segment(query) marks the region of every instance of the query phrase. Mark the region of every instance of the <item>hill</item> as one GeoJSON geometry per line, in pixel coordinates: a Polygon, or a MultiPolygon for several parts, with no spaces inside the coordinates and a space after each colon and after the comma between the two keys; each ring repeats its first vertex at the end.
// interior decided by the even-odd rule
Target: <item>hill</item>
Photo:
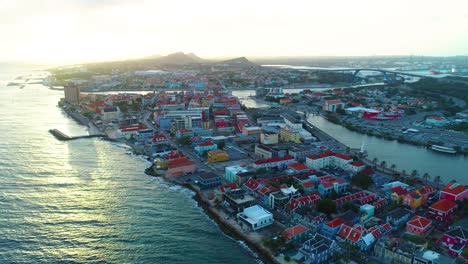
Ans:
{"type": "Polygon", "coordinates": [[[250,61],[245,57],[238,57],[240,58],[235,58],[233,59],[216,62],[215,63],[215,64],[228,66],[235,67],[256,67],[260,66],[250,61]]]}

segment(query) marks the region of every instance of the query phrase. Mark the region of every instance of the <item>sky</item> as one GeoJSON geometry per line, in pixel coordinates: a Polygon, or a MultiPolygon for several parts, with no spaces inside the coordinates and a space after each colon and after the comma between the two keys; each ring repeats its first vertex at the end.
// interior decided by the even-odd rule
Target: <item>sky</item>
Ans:
{"type": "Polygon", "coordinates": [[[376,0],[292,0],[288,1],[262,0],[186,0],[147,1],[136,0],[0,0],[0,61],[16,61],[40,63],[76,63],[134,58],[155,54],[164,55],[179,51],[192,52],[203,58],[244,56],[251,57],[286,56],[357,56],[380,55],[418,55],[439,56],[468,55],[468,0],[437,1],[433,0],[394,0],[390,1],[376,0]]]}

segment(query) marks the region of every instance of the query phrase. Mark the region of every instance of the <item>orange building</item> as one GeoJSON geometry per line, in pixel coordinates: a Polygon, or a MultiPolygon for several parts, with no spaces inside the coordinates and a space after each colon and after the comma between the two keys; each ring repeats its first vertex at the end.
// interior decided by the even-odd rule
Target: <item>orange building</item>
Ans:
{"type": "Polygon", "coordinates": [[[171,177],[182,176],[188,173],[193,173],[196,169],[196,167],[194,163],[190,160],[184,157],[180,158],[174,159],[168,162],[168,169],[166,175],[166,177],[171,177]]]}

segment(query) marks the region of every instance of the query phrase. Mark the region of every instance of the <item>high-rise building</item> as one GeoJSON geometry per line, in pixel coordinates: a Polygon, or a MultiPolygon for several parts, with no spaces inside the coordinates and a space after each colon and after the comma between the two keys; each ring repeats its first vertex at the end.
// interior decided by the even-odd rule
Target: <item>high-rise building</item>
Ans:
{"type": "Polygon", "coordinates": [[[65,100],[66,102],[74,104],[79,104],[80,98],[80,89],[79,87],[71,83],[64,86],[65,100]]]}

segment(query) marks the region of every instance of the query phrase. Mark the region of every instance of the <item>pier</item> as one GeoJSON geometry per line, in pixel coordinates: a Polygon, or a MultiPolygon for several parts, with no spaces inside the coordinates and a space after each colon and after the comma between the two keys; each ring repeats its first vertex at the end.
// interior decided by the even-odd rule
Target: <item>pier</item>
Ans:
{"type": "Polygon", "coordinates": [[[108,138],[108,136],[104,134],[97,134],[89,135],[77,136],[71,137],[69,136],[57,129],[50,129],[49,132],[60,141],[66,141],[79,139],[86,138],[97,138],[95,137],[104,138],[108,138]]]}

